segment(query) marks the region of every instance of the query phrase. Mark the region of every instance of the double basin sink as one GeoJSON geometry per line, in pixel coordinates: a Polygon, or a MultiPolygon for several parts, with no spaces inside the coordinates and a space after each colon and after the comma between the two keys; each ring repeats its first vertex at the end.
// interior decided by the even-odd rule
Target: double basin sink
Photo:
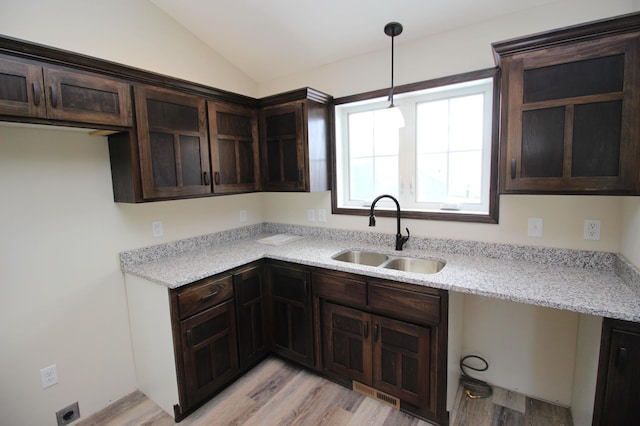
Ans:
{"type": "Polygon", "coordinates": [[[382,253],[354,250],[349,250],[332,256],[332,259],[355,264],[371,266],[414,273],[429,274],[437,273],[445,267],[445,262],[437,260],[387,255],[382,253]]]}

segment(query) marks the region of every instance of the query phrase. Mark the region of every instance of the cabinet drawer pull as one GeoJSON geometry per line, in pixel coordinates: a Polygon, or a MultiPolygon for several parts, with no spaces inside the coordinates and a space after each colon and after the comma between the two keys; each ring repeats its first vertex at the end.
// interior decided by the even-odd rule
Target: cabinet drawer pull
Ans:
{"type": "Polygon", "coordinates": [[[628,362],[628,349],[625,347],[618,347],[617,366],[621,373],[622,372],[626,369],[626,366],[628,362]]]}
{"type": "Polygon", "coordinates": [[[514,157],[511,161],[511,178],[514,179],[516,178],[516,160],[514,157]]]}
{"type": "Polygon", "coordinates": [[[53,108],[57,108],[58,100],[57,98],[58,94],[57,88],[55,85],[51,85],[50,87],[51,99],[51,104],[53,108]]]}
{"type": "Polygon", "coordinates": [[[36,81],[37,82],[33,82],[34,103],[36,106],[40,105],[41,99],[41,90],[40,83],[36,81]]]}
{"type": "Polygon", "coordinates": [[[368,322],[365,322],[364,325],[363,336],[366,340],[368,338],[369,334],[369,327],[368,322]]]}
{"type": "Polygon", "coordinates": [[[187,345],[189,348],[193,347],[193,343],[192,330],[188,330],[186,333],[187,341],[187,345]]]}
{"type": "Polygon", "coordinates": [[[373,330],[373,340],[376,341],[378,340],[378,325],[374,325],[373,330]]]}
{"type": "Polygon", "coordinates": [[[214,298],[218,295],[219,291],[215,291],[205,296],[203,296],[200,298],[200,302],[204,303],[214,298]]]}
{"type": "Polygon", "coordinates": [[[218,171],[214,172],[214,181],[216,185],[220,185],[220,172],[216,172],[218,171]]]}

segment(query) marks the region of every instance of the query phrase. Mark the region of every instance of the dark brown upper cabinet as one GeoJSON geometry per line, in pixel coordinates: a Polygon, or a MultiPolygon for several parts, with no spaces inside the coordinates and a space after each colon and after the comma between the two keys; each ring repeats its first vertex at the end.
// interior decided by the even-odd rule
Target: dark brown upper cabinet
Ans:
{"type": "Polygon", "coordinates": [[[130,85],[122,81],[86,72],[48,66],[35,62],[25,61],[0,55],[0,115],[26,119],[33,119],[37,122],[44,120],[56,120],[64,123],[124,127],[133,126],[130,85]]]}
{"type": "Polygon", "coordinates": [[[134,87],[142,193],[145,200],[169,198],[178,198],[211,194],[211,177],[209,159],[209,149],[206,110],[206,101],[202,98],[164,89],[146,86],[134,87]]]}
{"type": "Polygon", "coordinates": [[[225,193],[248,192],[261,190],[259,158],[257,110],[255,109],[224,103],[209,101],[208,106],[209,130],[211,145],[211,160],[213,179],[213,189],[215,193],[225,193]]]}
{"type": "Polygon", "coordinates": [[[305,192],[325,191],[330,189],[329,150],[329,96],[309,88],[306,88],[262,99],[260,115],[260,144],[263,191],[298,191],[305,192]]]}
{"type": "Polygon", "coordinates": [[[640,192],[640,122],[637,118],[640,113],[640,32],[630,30],[640,24],[640,14],[555,31],[500,43],[493,44],[497,60],[502,69],[502,109],[500,190],[504,193],[624,194],[634,194],[640,192]]]}

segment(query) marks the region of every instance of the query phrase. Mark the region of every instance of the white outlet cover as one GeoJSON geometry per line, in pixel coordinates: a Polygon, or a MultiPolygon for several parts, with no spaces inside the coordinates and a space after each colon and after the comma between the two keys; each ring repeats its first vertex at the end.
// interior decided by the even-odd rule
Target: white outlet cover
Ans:
{"type": "Polygon", "coordinates": [[[311,209],[308,209],[307,212],[307,221],[310,222],[315,222],[315,210],[311,209]]]}
{"type": "Polygon", "coordinates": [[[54,385],[58,383],[57,365],[53,363],[53,365],[40,369],[41,376],[42,388],[44,389],[54,385]]]}
{"type": "Polygon", "coordinates": [[[163,236],[163,223],[160,221],[156,221],[152,222],[152,233],[153,237],[159,237],[163,236]]]}
{"type": "Polygon", "coordinates": [[[318,216],[318,222],[326,222],[326,210],[324,209],[318,209],[318,213],[317,218],[318,216]]]}
{"type": "Polygon", "coordinates": [[[585,219],[584,224],[584,233],[583,238],[586,240],[593,240],[595,241],[600,240],[601,222],[600,220],[592,219],[585,219]]]}
{"type": "Polygon", "coordinates": [[[543,227],[543,219],[541,218],[529,218],[528,221],[528,236],[531,237],[542,237],[543,227]]]}
{"type": "Polygon", "coordinates": [[[247,220],[247,211],[245,210],[240,210],[240,222],[246,222],[247,220]]]}

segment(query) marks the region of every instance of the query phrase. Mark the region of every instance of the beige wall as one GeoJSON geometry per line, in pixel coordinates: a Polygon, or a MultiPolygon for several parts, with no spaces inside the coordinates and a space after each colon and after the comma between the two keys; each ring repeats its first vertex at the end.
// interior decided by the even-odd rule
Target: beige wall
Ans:
{"type": "MultiPolygon", "coordinates": [[[[248,224],[266,221],[306,224],[306,210],[324,208],[329,214],[325,226],[368,230],[366,219],[330,215],[330,194],[253,194],[135,205],[113,204],[106,138],[88,136],[86,132],[0,126],[0,236],[0,301],[1,323],[0,410],[3,424],[54,424],[54,412],[78,399],[83,418],[136,388],[123,280],[116,257],[120,251],[240,226],[239,209],[248,210],[248,224]],[[39,369],[57,363],[60,383],[43,391],[40,386],[39,369]],[[151,237],[151,221],[164,222],[164,238],[151,237]]],[[[388,52],[366,55],[259,87],[146,1],[12,0],[3,1],[0,25],[4,34],[95,56],[253,96],[260,96],[308,85],[338,96],[384,87],[388,79],[388,52]]],[[[640,232],[639,205],[635,198],[601,197],[544,197],[502,196],[500,225],[464,224],[410,220],[405,223],[415,235],[458,238],[613,251],[621,251],[640,265],[636,241],[640,232]],[[599,243],[581,240],[581,222],[584,217],[601,219],[603,238],[599,243]],[[526,217],[543,217],[545,231],[542,239],[526,238],[526,217]]],[[[637,10],[637,1],[588,2],[563,2],[526,14],[512,16],[407,45],[398,44],[398,83],[404,83],[493,65],[488,42],[553,27],[637,10]]],[[[392,221],[381,218],[376,231],[391,232],[395,229],[392,221]]]]}
{"type": "Polygon", "coordinates": [[[257,83],[207,46],[154,5],[145,0],[111,0],[107,1],[91,0],[3,0],[0,9],[0,33],[38,43],[84,54],[196,82],[250,96],[257,97],[257,83]]]}

